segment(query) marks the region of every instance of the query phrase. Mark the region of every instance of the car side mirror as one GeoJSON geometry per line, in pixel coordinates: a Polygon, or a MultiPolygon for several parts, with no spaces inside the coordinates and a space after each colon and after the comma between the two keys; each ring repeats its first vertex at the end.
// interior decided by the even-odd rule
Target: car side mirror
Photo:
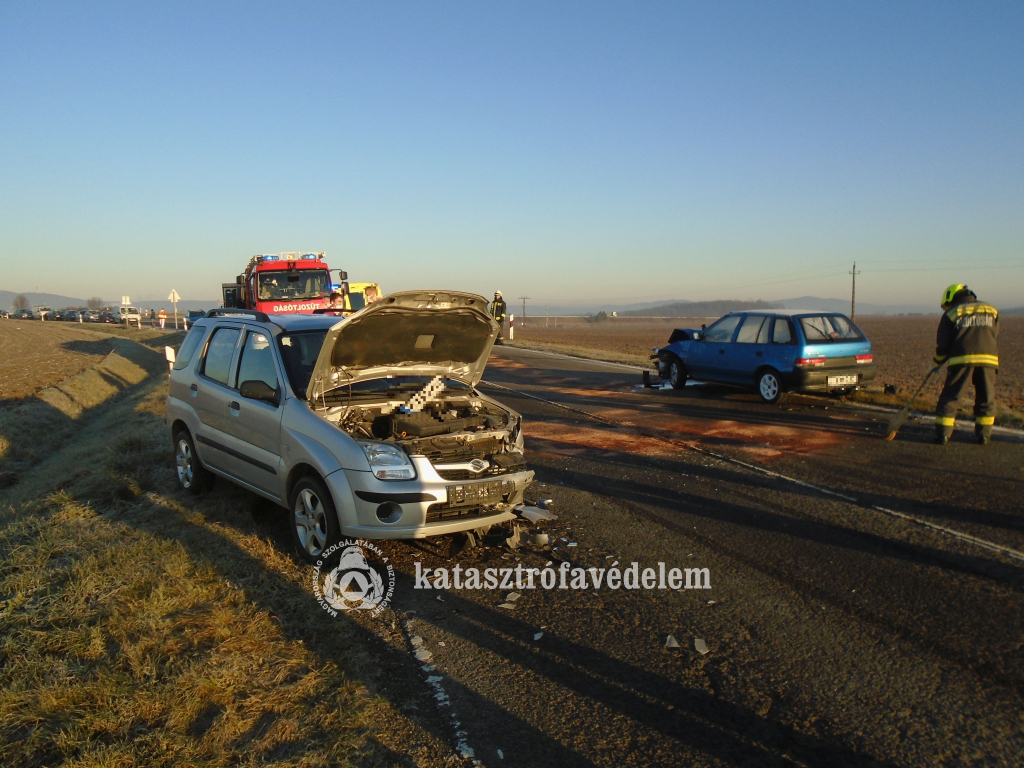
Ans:
{"type": "Polygon", "coordinates": [[[242,397],[249,399],[267,402],[278,405],[278,397],[277,390],[273,389],[265,382],[261,380],[246,380],[240,386],[239,391],[242,397]]]}

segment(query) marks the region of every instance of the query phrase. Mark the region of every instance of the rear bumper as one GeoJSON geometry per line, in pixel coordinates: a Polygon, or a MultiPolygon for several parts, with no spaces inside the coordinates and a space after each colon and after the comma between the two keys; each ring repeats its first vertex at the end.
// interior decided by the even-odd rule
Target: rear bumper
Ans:
{"type": "Polygon", "coordinates": [[[783,383],[788,391],[825,391],[847,389],[864,386],[868,382],[872,381],[877,375],[877,366],[873,363],[867,363],[850,366],[810,368],[799,368],[788,374],[783,375],[783,383]],[[856,383],[836,384],[830,384],[829,379],[835,377],[847,377],[856,376],[856,383]]]}

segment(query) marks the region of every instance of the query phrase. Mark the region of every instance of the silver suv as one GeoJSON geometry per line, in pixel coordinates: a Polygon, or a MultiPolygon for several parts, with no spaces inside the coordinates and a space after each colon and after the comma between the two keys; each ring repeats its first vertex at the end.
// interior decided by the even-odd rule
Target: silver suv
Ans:
{"type": "Polygon", "coordinates": [[[215,310],[195,322],[173,359],[165,417],[175,444],[177,479],[182,488],[195,493],[207,489],[216,474],[290,509],[296,548],[311,562],[340,538],[418,538],[486,528],[512,520],[535,473],[526,469],[520,415],[476,390],[500,327],[489,317],[485,298],[457,291],[395,293],[344,319],[326,315],[272,315],[246,310],[215,310]]]}

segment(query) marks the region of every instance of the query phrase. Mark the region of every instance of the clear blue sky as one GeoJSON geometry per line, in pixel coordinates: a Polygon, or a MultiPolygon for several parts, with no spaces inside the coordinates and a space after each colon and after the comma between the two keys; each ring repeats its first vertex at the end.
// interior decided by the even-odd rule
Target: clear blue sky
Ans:
{"type": "Polygon", "coordinates": [[[186,299],[212,298],[255,252],[322,250],[354,280],[377,280],[388,290],[441,287],[532,296],[534,303],[848,295],[850,261],[859,263],[858,299],[934,305],[946,283],[965,281],[987,299],[1008,306],[1024,303],[1024,3],[516,3],[84,3],[0,3],[0,289],[162,299],[173,286],[186,299]]]}

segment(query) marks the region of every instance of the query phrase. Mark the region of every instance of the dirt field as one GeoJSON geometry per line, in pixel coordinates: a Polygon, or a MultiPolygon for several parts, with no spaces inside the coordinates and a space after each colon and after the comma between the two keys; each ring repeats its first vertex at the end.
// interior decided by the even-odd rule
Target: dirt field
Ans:
{"type": "MultiPolygon", "coordinates": [[[[645,365],[651,347],[665,345],[673,327],[699,327],[701,323],[709,323],[715,318],[680,318],[664,320],[631,320],[617,319],[599,323],[570,322],[559,319],[559,325],[545,326],[543,318],[515,329],[515,341],[521,345],[564,350],[570,352],[645,365]]],[[[858,323],[871,340],[879,374],[875,384],[889,383],[898,386],[899,396],[877,399],[901,403],[919,384],[930,365],[938,317],[876,317],[860,317],[858,323]]],[[[1001,318],[1000,355],[1001,363],[997,394],[1002,406],[1024,412],[1024,317],[1009,316],[1001,318]]],[[[923,406],[934,403],[941,388],[942,376],[937,376],[918,402],[923,406]]]]}

